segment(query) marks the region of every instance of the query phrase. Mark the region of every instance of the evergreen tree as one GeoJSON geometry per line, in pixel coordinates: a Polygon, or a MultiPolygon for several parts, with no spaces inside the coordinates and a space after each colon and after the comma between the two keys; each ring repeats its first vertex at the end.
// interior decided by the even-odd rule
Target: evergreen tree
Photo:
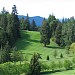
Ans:
{"type": "Polygon", "coordinates": [[[9,14],[7,15],[8,21],[8,22],[6,30],[8,38],[8,39],[10,46],[14,46],[12,45],[14,44],[16,40],[14,36],[15,33],[13,33],[13,29],[14,29],[12,21],[13,21],[12,17],[13,16],[9,14]]]}
{"type": "Polygon", "coordinates": [[[54,56],[56,59],[57,54],[57,50],[55,50],[54,52],[54,56]]]}
{"type": "Polygon", "coordinates": [[[15,39],[19,38],[20,36],[20,30],[19,32],[20,28],[20,24],[19,19],[17,13],[18,15],[16,5],[13,5],[12,10],[12,18],[13,28],[14,26],[13,31],[15,39]]]}
{"type": "Polygon", "coordinates": [[[30,30],[35,31],[36,29],[36,24],[34,19],[33,18],[30,28],[30,30]]]}
{"type": "Polygon", "coordinates": [[[30,25],[29,18],[28,13],[25,21],[25,28],[26,30],[30,30],[30,25]]]}
{"type": "Polygon", "coordinates": [[[20,20],[20,27],[21,29],[25,29],[25,21],[23,16],[20,20]]]}
{"type": "Polygon", "coordinates": [[[73,17],[69,18],[71,19],[68,19],[63,23],[62,28],[62,45],[67,46],[68,46],[73,42],[75,41],[74,37],[75,39],[75,34],[74,36],[75,32],[75,21],[73,17]]]}
{"type": "Polygon", "coordinates": [[[10,50],[11,48],[8,42],[8,40],[4,48],[5,54],[5,58],[6,62],[10,61],[11,60],[10,53],[11,53],[10,50]]]}
{"type": "Polygon", "coordinates": [[[50,44],[50,38],[51,36],[49,23],[45,20],[44,20],[42,24],[41,30],[40,35],[41,33],[41,43],[43,43],[45,47],[47,47],[45,46],[50,44]]]}
{"type": "Polygon", "coordinates": [[[48,21],[50,28],[51,36],[54,37],[56,28],[58,23],[58,21],[53,14],[51,15],[49,15],[48,20],[48,21]]]}
{"type": "Polygon", "coordinates": [[[30,64],[30,68],[27,74],[28,75],[40,75],[41,68],[39,60],[39,58],[38,54],[34,53],[33,57],[31,59],[30,64]]]}
{"type": "Polygon", "coordinates": [[[61,34],[62,30],[62,26],[61,23],[59,23],[56,28],[55,36],[56,40],[55,42],[59,45],[61,44],[61,40],[62,32],[61,34]]]}

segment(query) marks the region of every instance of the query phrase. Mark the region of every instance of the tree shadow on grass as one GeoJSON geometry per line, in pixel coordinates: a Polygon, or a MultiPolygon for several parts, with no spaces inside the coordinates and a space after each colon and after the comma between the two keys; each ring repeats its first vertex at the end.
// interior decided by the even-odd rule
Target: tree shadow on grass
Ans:
{"type": "Polygon", "coordinates": [[[36,43],[40,42],[40,41],[33,39],[31,39],[29,33],[26,31],[22,31],[21,33],[21,37],[18,41],[16,45],[18,50],[23,50],[27,49],[28,46],[31,45],[31,42],[35,42],[36,43]]]}
{"type": "Polygon", "coordinates": [[[65,49],[63,47],[59,47],[51,46],[45,46],[48,48],[59,49],[65,49]]]}
{"type": "Polygon", "coordinates": [[[56,71],[51,71],[41,72],[41,75],[48,74],[54,73],[57,72],[62,72],[62,70],[54,70],[56,71]]]}
{"type": "Polygon", "coordinates": [[[34,40],[30,39],[29,41],[31,42],[40,43],[40,41],[38,40],[34,40]]]}
{"type": "Polygon", "coordinates": [[[22,31],[21,34],[21,38],[22,40],[26,40],[26,41],[30,39],[30,36],[27,31],[22,31]]]}
{"type": "Polygon", "coordinates": [[[25,50],[27,46],[28,46],[32,43],[29,42],[30,38],[30,36],[27,31],[22,31],[21,34],[21,38],[17,40],[19,41],[16,42],[16,45],[19,51],[20,50],[25,50]]]}

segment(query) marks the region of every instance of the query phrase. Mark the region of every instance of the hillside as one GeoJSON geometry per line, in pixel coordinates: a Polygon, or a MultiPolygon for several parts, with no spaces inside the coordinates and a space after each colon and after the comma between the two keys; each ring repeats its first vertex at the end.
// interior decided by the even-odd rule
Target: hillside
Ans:
{"type": "MultiPolygon", "coordinates": [[[[16,42],[16,47],[17,45],[18,50],[22,51],[24,55],[25,58],[26,56],[29,62],[30,60],[30,59],[35,51],[35,53],[39,53],[40,54],[42,58],[41,61],[47,64],[48,64],[52,61],[54,61],[58,62],[59,60],[62,61],[62,64],[66,58],[67,59],[72,60],[73,57],[69,57],[66,53],[66,49],[59,47],[55,42],[51,41],[50,45],[46,46],[48,47],[43,47],[43,44],[40,43],[40,33],[39,32],[31,31],[26,31],[24,30],[22,31],[21,32],[22,36],[21,34],[22,37],[16,42]],[[54,58],[53,54],[54,56],[54,51],[57,50],[57,56],[58,57],[54,58]],[[61,60],[60,56],[61,52],[63,54],[63,58],[61,60]],[[47,55],[49,55],[50,59],[49,61],[47,60],[45,59],[47,59],[47,55]]],[[[42,75],[64,75],[62,74],[67,75],[73,75],[74,74],[74,70],[68,70],[70,71],[65,71],[53,73],[51,74],[48,72],[47,72],[44,74],[42,75]]]]}
{"type": "Polygon", "coordinates": [[[67,55],[65,51],[66,51],[66,50],[60,47],[55,43],[52,41],[51,41],[50,45],[46,46],[48,47],[43,47],[43,44],[40,43],[40,33],[39,32],[29,31],[23,31],[25,30],[21,31],[22,36],[21,34],[22,37],[17,41],[16,45],[18,49],[19,50],[20,50],[24,53],[28,55],[30,58],[31,56],[34,52],[39,53],[41,54],[42,60],[46,60],[47,55],[49,55],[51,60],[54,60],[53,54],[55,50],[57,50],[58,56],[57,55],[58,59],[61,53],[62,53],[66,60],[67,56],[66,58],[67,55]]]}

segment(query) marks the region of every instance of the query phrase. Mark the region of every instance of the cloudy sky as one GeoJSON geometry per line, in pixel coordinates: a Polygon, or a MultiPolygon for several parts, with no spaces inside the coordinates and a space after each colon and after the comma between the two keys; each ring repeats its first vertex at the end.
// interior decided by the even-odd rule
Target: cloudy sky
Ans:
{"type": "Polygon", "coordinates": [[[4,6],[6,9],[7,10],[10,12],[11,12],[12,6],[15,4],[17,7],[18,13],[21,15],[26,15],[28,12],[29,16],[40,16],[48,18],[49,14],[53,14],[52,13],[57,17],[55,18],[60,18],[67,17],[68,18],[72,16],[75,16],[75,0],[0,0],[0,12],[4,6]]]}

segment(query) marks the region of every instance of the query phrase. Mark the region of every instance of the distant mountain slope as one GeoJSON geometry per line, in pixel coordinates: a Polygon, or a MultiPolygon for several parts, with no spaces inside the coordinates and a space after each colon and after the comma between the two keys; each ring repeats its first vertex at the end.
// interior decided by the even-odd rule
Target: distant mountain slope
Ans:
{"type": "MultiPolygon", "coordinates": [[[[30,24],[34,18],[35,21],[37,26],[41,26],[42,24],[42,22],[44,18],[39,16],[35,16],[33,17],[29,17],[30,24]]],[[[23,16],[25,20],[26,18],[26,16],[20,15],[18,16],[20,20],[23,16]]]]}

